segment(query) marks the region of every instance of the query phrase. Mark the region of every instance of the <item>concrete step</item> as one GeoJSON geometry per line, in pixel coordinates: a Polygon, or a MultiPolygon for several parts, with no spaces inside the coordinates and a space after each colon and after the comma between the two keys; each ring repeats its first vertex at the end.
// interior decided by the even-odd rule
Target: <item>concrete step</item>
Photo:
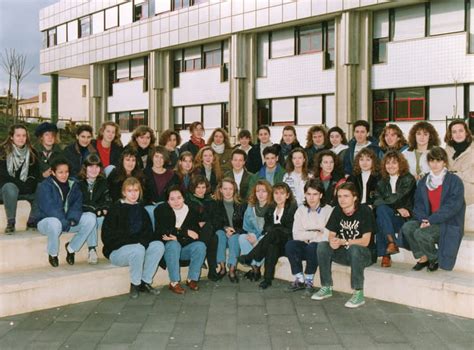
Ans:
{"type": "MultiPolygon", "coordinates": [[[[364,293],[367,297],[405,305],[474,319],[474,274],[468,272],[439,270],[435,272],[415,271],[411,270],[412,264],[395,264],[390,268],[383,268],[374,264],[365,270],[364,293]]],[[[332,268],[333,274],[334,289],[346,293],[351,293],[350,280],[350,268],[334,263],[332,268]]],[[[293,282],[290,266],[286,256],[279,259],[276,274],[277,278],[293,282]]],[[[320,287],[319,275],[317,273],[315,285],[320,287]]]]}

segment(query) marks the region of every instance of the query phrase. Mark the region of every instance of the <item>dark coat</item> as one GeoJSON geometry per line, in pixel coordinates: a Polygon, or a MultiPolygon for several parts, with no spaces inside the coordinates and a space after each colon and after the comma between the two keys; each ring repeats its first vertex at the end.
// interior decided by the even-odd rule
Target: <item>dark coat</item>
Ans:
{"type": "Polygon", "coordinates": [[[207,195],[202,199],[195,196],[189,192],[186,192],[186,203],[190,208],[198,213],[199,218],[199,222],[204,222],[212,224],[212,220],[213,216],[212,214],[215,206],[215,202],[213,198],[209,195],[207,195]]]}
{"type": "MultiPolygon", "coordinates": [[[[378,182],[379,182],[379,176],[371,174],[367,181],[366,196],[366,200],[365,205],[373,205],[378,182]]],[[[355,184],[360,199],[362,198],[363,190],[362,175],[361,174],[357,175],[352,175],[347,178],[347,182],[351,182],[355,184]]]]}
{"type": "Polygon", "coordinates": [[[328,148],[325,147],[319,148],[312,146],[310,147],[308,147],[304,148],[305,151],[307,155],[308,161],[308,169],[312,170],[314,166],[315,157],[317,154],[318,153],[328,148]]]}
{"type": "Polygon", "coordinates": [[[36,194],[36,200],[38,204],[38,222],[47,217],[54,217],[60,220],[62,225],[63,231],[69,231],[72,222],[79,223],[82,213],[83,213],[82,206],[83,199],[79,184],[72,179],[68,180],[70,189],[64,202],[62,193],[59,187],[51,176],[39,184],[36,194]]]}
{"type": "Polygon", "coordinates": [[[83,212],[91,212],[99,216],[104,216],[103,210],[108,210],[112,202],[110,195],[107,180],[101,176],[96,179],[93,188],[91,192],[88,185],[87,180],[84,179],[79,181],[79,184],[82,194],[83,201],[82,206],[83,212]],[[102,211],[100,215],[98,215],[98,211],[102,211]]]}
{"type": "MultiPolygon", "coordinates": [[[[341,183],[343,183],[344,176],[338,172],[334,171],[330,180],[327,188],[325,188],[324,194],[325,202],[329,205],[334,206],[338,204],[337,202],[337,198],[335,194],[336,190],[336,186],[341,183]]],[[[315,178],[319,179],[321,178],[317,177],[315,178]]]]}
{"type": "Polygon", "coordinates": [[[70,167],[69,172],[71,177],[77,177],[82,167],[83,162],[85,158],[88,154],[97,153],[97,152],[93,145],[91,144],[87,147],[88,151],[87,155],[85,157],[83,157],[80,151],[78,143],[74,141],[74,143],[68,145],[63,151],[63,155],[68,161],[70,167]]]}
{"type": "Polygon", "coordinates": [[[392,193],[392,191],[389,178],[383,178],[378,182],[373,205],[376,207],[385,204],[395,210],[402,208],[409,210],[411,214],[413,207],[413,198],[416,187],[416,179],[409,173],[397,178],[396,189],[396,193],[392,193]]]}
{"type": "Polygon", "coordinates": [[[196,156],[200,149],[200,148],[189,140],[180,146],[179,151],[180,154],[186,151],[190,152],[193,156],[194,157],[196,156]]]}
{"type": "MultiPolygon", "coordinates": [[[[116,168],[111,171],[111,172],[107,178],[108,185],[110,196],[112,200],[112,202],[114,202],[122,198],[122,187],[124,180],[122,180],[122,181],[118,179],[118,173],[117,168],[116,168]]],[[[142,186],[143,189],[144,187],[144,180],[142,176],[135,176],[140,182],[142,186]]]]}
{"type": "Polygon", "coordinates": [[[279,224],[275,224],[273,214],[274,214],[275,206],[272,206],[267,212],[265,216],[265,222],[263,231],[261,235],[265,235],[273,232],[277,232],[277,234],[273,234],[273,236],[278,242],[273,243],[281,244],[291,239],[292,239],[292,235],[294,219],[294,216],[297,209],[297,206],[295,202],[286,204],[281,220],[279,224]]]}
{"type": "Polygon", "coordinates": [[[457,176],[448,172],[443,182],[442,189],[440,207],[436,212],[432,213],[428,197],[428,190],[426,186],[426,182],[427,176],[420,180],[417,187],[415,195],[415,203],[413,213],[414,219],[420,222],[424,219],[428,220],[430,224],[440,225],[440,236],[438,244],[438,258],[439,266],[445,270],[452,270],[456,262],[457,255],[462,239],[464,232],[464,225],[466,205],[464,198],[464,188],[462,180],[457,176]]]}
{"type": "MultiPolygon", "coordinates": [[[[278,158],[279,164],[284,168],[285,168],[286,162],[286,160],[289,155],[289,153],[285,156],[283,146],[283,142],[280,142],[280,150],[278,158]]],[[[290,151],[296,148],[302,148],[299,142],[294,142],[296,143],[291,144],[291,148],[290,151]]]]}
{"type": "MultiPolygon", "coordinates": [[[[240,184],[239,193],[241,199],[246,201],[247,200],[250,188],[250,182],[253,175],[253,174],[244,169],[244,172],[242,176],[242,179],[240,184]]],[[[235,180],[233,171],[231,170],[225,174],[225,177],[229,177],[235,180]]]]}
{"type": "MultiPolygon", "coordinates": [[[[213,192],[216,190],[218,183],[218,181],[221,179],[218,179],[214,171],[212,169],[211,174],[210,181],[209,181],[211,188],[211,192],[213,192]]],[[[206,172],[204,167],[202,166],[198,167],[196,167],[193,171],[193,176],[196,175],[201,175],[205,177],[206,177],[206,172]]]]}
{"type": "Polygon", "coordinates": [[[149,243],[155,240],[153,237],[153,230],[150,218],[147,212],[140,203],[135,205],[140,206],[140,211],[142,218],[142,228],[139,234],[132,234],[130,231],[129,217],[130,205],[117,201],[110,208],[108,213],[105,218],[102,228],[101,236],[103,244],[103,255],[108,258],[113,251],[130,244],[141,244],[146,248],[148,247],[149,243]]]}
{"type": "MultiPolygon", "coordinates": [[[[179,185],[179,180],[176,174],[173,173],[169,181],[165,186],[162,193],[158,193],[154,178],[153,171],[151,167],[147,167],[144,171],[144,182],[145,184],[143,198],[145,205],[154,204],[166,201],[166,193],[167,189],[174,185],[179,185]]],[[[166,171],[171,171],[170,169],[166,171]]]]}
{"type": "Polygon", "coordinates": [[[251,149],[249,150],[246,165],[247,170],[252,173],[256,173],[260,170],[263,165],[262,159],[260,151],[260,143],[256,143],[258,144],[253,145],[251,149]]]}
{"type": "Polygon", "coordinates": [[[212,212],[212,218],[213,226],[215,230],[222,230],[226,227],[230,227],[234,228],[237,234],[244,233],[243,226],[243,221],[246,208],[246,204],[239,204],[234,202],[234,211],[233,215],[232,222],[229,222],[225,207],[223,201],[216,201],[214,208],[212,212]]]}
{"type": "Polygon", "coordinates": [[[25,181],[21,181],[20,178],[21,169],[18,170],[13,177],[8,173],[6,157],[0,161],[0,188],[7,183],[13,183],[18,187],[20,195],[34,194],[36,190],[39,181],[43,180],[39,171],[39,162],[35,152],[34,156],[35,158],[33,163],[32,160],[32,155],[30,155],[30,163],[28,169],[28,175],[25,181]]]}
{"type": "Polygon", "coordinates": [[[37,153],[39,165],[39,167],[40,177],[47,170],[51,168],[51,164],[53,160],[61,156],[63,151],[59,145],[58,144],[54,144],[52,148],[52,150],[48,158],[46,157],[44,153],[45,149],[41,144],[36,144],[34,147],[37,153]]]}
{"type": "Polygon", "coordinates": [[[184,221],[179,230],[175,227],[176,223],[176,216],[173,210],[168,203],[164,203],[157,206],[154,211],[155,223],[155,238],[165,242],[162,238],[163,235],[175,235],[182,247],[197,241],[188,236],[187,231],[190,230],[195,231],[198,235],[201,233],[201,229],[198,223],[199,221],[199,214],[190,207],[188,213],[184,221]]]}
{"type": "MultiPolygon", "coordinates": [[[[123,151],[123,147],[119,145],[114,142],[111,143],[110,157],[109,164],[111,165],[118,166],[120,162],[120,158],[123,151]]],[[[97,153],[99,154],[97,150],[97,140],[92,140],[92,144],[97,153]]]]}
{"type": "MultiPolygon", "coordinates": [[[[348,145],[349,147],[346,151],[344,158],[344,165],[343,163],[344,170],[345,175],[352,175],[353,171],[354,153],[355,151],[356,141],[353,137],[353,139],[349,141],[348,145]]],[[[384,155],[383,151],[382,151],[378,145],[378,141],[373,137],[369,137],[369,141],[372,143],[366,147],[370,149],[374,152],[378,159],[382,159],[384,155]]]]}

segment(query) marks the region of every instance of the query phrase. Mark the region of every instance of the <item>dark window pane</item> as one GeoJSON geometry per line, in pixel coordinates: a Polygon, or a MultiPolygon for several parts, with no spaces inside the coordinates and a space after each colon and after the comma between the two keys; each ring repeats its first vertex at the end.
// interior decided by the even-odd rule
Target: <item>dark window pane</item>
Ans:
{"type": "Polygon", "coordinates": [[[410,117],[413,118],[420,119],[424,119],[424,100],[422,99],[418,99],[416,100],[411,100],[410,103],[410,117]]]}
{"type": "Polygon", "coordinates": [[[270,123],[270,105],[269,100],[258,100],[257,121],[257,125],[269,125],[270,123]]]}
{"type": "Polygon", "coordinates": [[[404,99],[402,100],[396,100],[395,103],[395,118],[405,118],[409,117],[409,113],[408,104],[409,106],[408,100],[404,99]]]}
{"type": "Polygon", "coordinates": [[[129,131],[129,116],[130,116],[129,112],[122,112],[118,113],[118,123],[120,127],[120,130],[125,131],[129,131]]]}

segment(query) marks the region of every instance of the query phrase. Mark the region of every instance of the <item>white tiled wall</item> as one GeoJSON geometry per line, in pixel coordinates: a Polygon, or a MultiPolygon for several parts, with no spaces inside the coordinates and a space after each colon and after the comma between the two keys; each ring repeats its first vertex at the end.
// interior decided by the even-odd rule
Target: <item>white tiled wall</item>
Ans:
{"type": "Polygon", "coordinates": [[[133,81],[117,83],[113,85],[113,96],[108,97],[108,111],[109,113],[125,111],[142,110],[147,110],[149,107],[148,92],[143,92],[143,80],[133,80],[133,81]]]}

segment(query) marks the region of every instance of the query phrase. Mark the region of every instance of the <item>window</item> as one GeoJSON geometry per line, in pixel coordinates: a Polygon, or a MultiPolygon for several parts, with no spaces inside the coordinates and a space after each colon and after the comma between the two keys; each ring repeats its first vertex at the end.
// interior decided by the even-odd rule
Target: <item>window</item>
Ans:
{"type": "Polygon", "coordinates": [[[217,128],[222,126],[222,105],[220,104],[211,104],[209,105],[204,105],[203,108],[202,113],[203,113],[202,117],[202,121],[206,128],[211,129],[217,128]]]}
{"type": "Polygon", "coordinates": [[[188,128],[191,123],[198,121],[204,124],[208,129],[220,127],[225,127],[228,123],[228,104],[226,101],[225,103],[204,105],[184,106],[174,107],[173,113],[174,115],[174,130],[184,130],[188,128]]]}
{"type": "Polygon", "coordinates": [[[53,29],[48,30],[48,47],[52,47],[57,45],[57,43],[56,28],[51,28],[53,29]]]}
{"type": "Polygon", "coordinates": [[[279,30],[271,32],[271,39],[270,43],[271,45],[270,50],[271,54],[271,58],[275,58],[291,56],[295,54],[295,37],[294,28],[279,30]]]}
{"type": "Polygon", "coordinates": [[[323,50],[323,32],[322,25],[320,22],[319,24],[300,28],[299,33],[299,53],[302,54],[306,53],[319,52],[323,50]]]}
{"type": "Polygon", "coordinates": [[[174,88],[179,87],[180,81],[180,74],[183,70],[182,64],[182,60],[180,59],[174,61],[173,81],[173,86],[176,87],[174,88]]]}
{"type": "Polygon", "coordinates": [[[82,97],[87,97],[87,85],[82,85],[82,97]]]}
{"type": "MultiPolygon", "coordinates": [[[[135,59],[117,62],[109,65],[109,85],[118,82],[127,81],[137,79],[144,79],[143,91],[148,91],[148,83],[147,79],[148,71],[148,57],[141,57],[135,59]]],[[[109,94],[112,87],[110,85],[109,90],[109,94]]]]}
{"type": "Polygon", "coordinates": [[[379,39],[374,39],[373,42],[373,64],[383,63],[387,62],[387,43],[389,42],[388,38],[381,38],[379,39]]]}
{"type": "Polygon", "coordinates": [[[294,125],[296,120],[295,102],[295,98],[289,98],[287,99],[275,99],[271,101],[272,108],[271,119],[271,125],[277,126],[294,125]]]}
{"type": "Polygon", "coordinates": [[[113,85],[117,78],[116,77],[116,64],[114,63],[110,64],[109,65],[108,84],[108,96],[113,96],[113,85]]]}
{"type": "Polygon", "coordinates": [[[130,71],[130,66],[129,61],[123,61],[117,63],[116,72],[116,80],[119,81],[125,81],[130,79],[130,74],[129,69],[130,71]]]}
{"type": "Polygon", "coordinates": [[[137,127],[141,125],[148,125],[148,110],[142,111],[130,111],[114,113],[111,114],[111,120],[114,120],[119,126],[121,131],[132,132],[137,127]]]}
{"type": "Polygon", "coordinates": [[[134,10],[133,3],[134,2],[130,1],[124,3],[119,6],[119,22],[120,26],[129,24],[133,23],[134,19],[134,10]]]}
{"type": "Polygon", "coordinates": [[[148,4],[148,0],[135,0],[134,5],[134,21],[138,21],[140,20],[148,17],[148,9],[149,5],[148,4]]]}
{"type": "Polygon", "coordinates": [[[131,60],[130,67],[130,77],[131,79],[138,78],[143,78],[145,75],[145,70],[144,61],[143,57],[131,60]]]}
{"type": "Polygon", "coordinates": [[[190,71],[197,70],[201,69],[201,46],[196,46],[198,47],[194,47],[185,49],[184,54],[184,65],[185,71],[190,71]]]}
{"type": "Polygon", "coordinates": [[[418,88],[416,89],[412,89],[396,90],[394,98],[394,117],[395,121],[410,120],[425,120],[425,90],[422,88],[418,88]]]}
{"type": "Polygon", "coordinates": [[[117,6],[105,10],[105,28],[106,30],[117,26],[119,25],[118,20],[118,8],[117,6]]]}
{"type": "Polygon", "coordinates": [[[383,90],[381,91],[374,91],[373,96],[373,119],[375,122],[384,121],[382,122],[389,121],[389,94],[388,90],[383,90]]]}
{"type": "Polygon", "coordinates": [[[47,101],[47,92],[42,92],[41,97],[41,101],[42,103],[46,103],[47,101]]]}
{"type": "Polygon", "coordinates": [[[67,26],[68,25],[64,24],[57,27],[57,44],[61,44],[66,42],[67,40],[67,26]]]}
{"type": "Polygon", "coordinates": [[[72,41],[78,39],[78,28],[79,24],[78,20],[73,20],[75,21],[68,22],[67,25],[67,39],[68,41],[72,41]]]}
{"type": "Polygon", "coordinates": [[[258,34],[257,41],[257,77],[265,77],[267,74],[267,62],[269,58],[269,33],[258,34]]]}
{"type": "Polygon", "coordinates": [[[266,99],[262,100],[258,100],[257,103],[257,125],[269,125],[270,123],[270,119],[271,107],[270,100],[266,99]]]}
{"type": "Polygon", "coordinates": [[[80,18],[79,21],[79,38],[87,37],[87,36],[91,35],[91,17],[89,16],[85,16],[87,17],[80,18]]]}
{"type": "Polygon", "coordinates": [[[298,97],[297,102],[298,124],[302,125],[323,124],[322,101],[322,96],[310,96],[308,97],[298,97]]]}
{"type": "Polygon", "coordinates": [[[418,4],[418,5],[396,8],[395,11],[394,36],[393,40],[404,40],[416,38],[420,38],[425,36],[425,4],[418,4]]]}
{"type": "Polygon", "coordinates": [[[172,0],[173,2],[173,10],[178,10],[182,8],[188,7],[192,5],[192,0],[172,0]]]}
{"type": "Polygon", "coordinates": [[[221,57],[222,55],[222,51],[220,47],[218,48],[206,51],[206,48],[204,51],[204,67],[207,68],[218,67],[220,66],[222,61],[221,57]]]}
{"type": "Polygon", "coordinates": [[[324,65],[324,69],[330,69],[334,67],[335,55],[335,26],[334,21],[330,22],[325,22],[324,28],[325,30],[325,46],[324,65]]]}
{"type": "Polygon", "coordinates": [[[187,71],[200,70],[201,68],[201,58],[199,57],[200,58],[189,59],[185,61],[185,70],[187,71]]]}
{"type": "Polygon", "coordinates": [[[184,107],[175,107],[174,110],[174,130],[178,131],[184,129],[183,124],[184,120],[183,119],[184,107]]]}
{"type": "Polygon", "coordinates": [[[226,130],[228,131],[230,127],[229,122],[230,109],[229,108],[229,103],[225,102],[227,103],[222,103],[222,127],[226,130]]]}
{"type": "Polygon", "coordinates": [[[93,34],[96,34],[104,31],[104,12],[102,11],[103,12],[98,12],[92,15],[92,30],[93,34]]]}
{"type": "MultiPolygon", "coordinates": [[[[372,63],[374,64],[383,63],[387,62],[387,45],[390,40],[390,19],[391,17],[390,10],[382,10],[374,13],[373,22],[373,34],[372,57],[372,63]]],[[[392,13],[393,16],[393,10],[392,13]]]]}

